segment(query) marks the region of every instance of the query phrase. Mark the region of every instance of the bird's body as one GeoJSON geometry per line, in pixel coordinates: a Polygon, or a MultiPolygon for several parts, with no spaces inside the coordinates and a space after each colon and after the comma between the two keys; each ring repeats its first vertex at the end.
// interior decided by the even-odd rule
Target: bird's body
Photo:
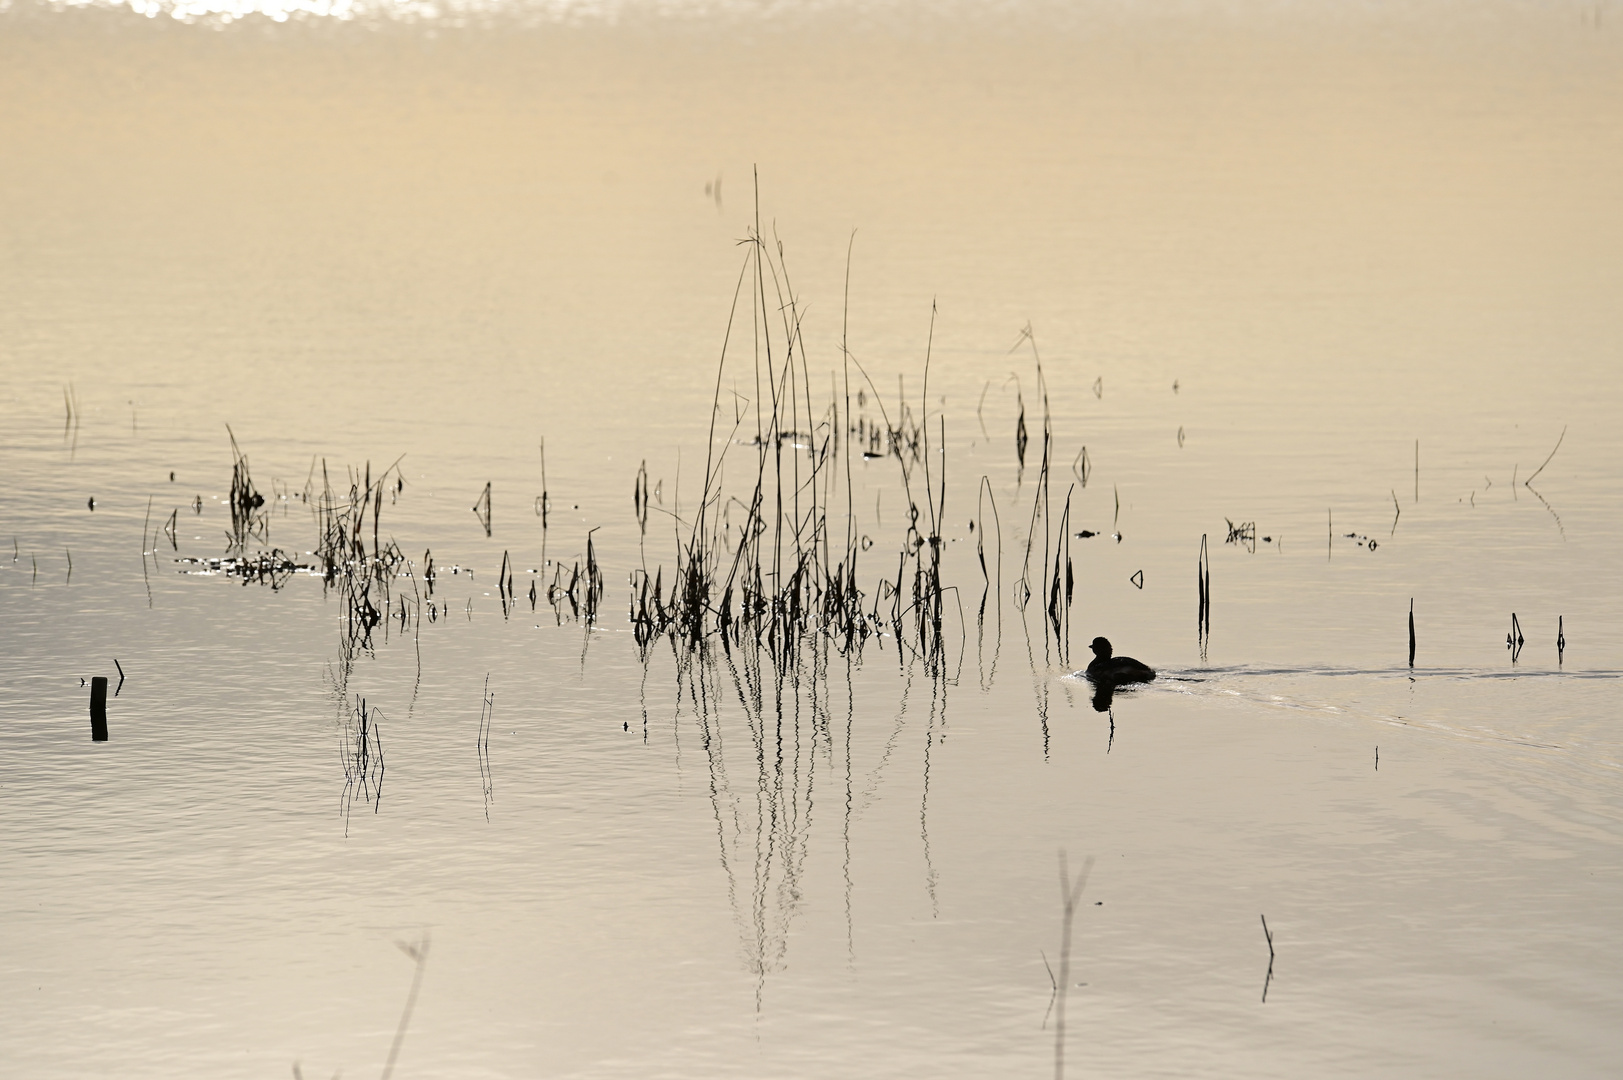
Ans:
{"type": "Polygon", "coordinates": [[[1085,673],[1088,679],[1097,684],[1107,684],[1111,686],[1151,681],[1157,676],[1153,669],[1134,658],[1114,655],[1111,643],[1103,637],[1096,637],[1090,646],[1096,657],[1087,667],[1085,673]]]}

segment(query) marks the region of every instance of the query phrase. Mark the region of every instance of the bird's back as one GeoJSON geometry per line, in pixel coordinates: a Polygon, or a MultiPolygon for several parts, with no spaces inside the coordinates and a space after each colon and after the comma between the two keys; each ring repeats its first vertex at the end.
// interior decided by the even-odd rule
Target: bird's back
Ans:
{"type": "Polygon", "coordinates": [[[1118,656],[1107,658],[1096,658],[1086,669],[1087,676],[1095,681],[1105,681],[1118,684],[1136,682],[1145,682],[1153,680],[1156,676],[1155,670],[1132,657],[1118,656]]]}

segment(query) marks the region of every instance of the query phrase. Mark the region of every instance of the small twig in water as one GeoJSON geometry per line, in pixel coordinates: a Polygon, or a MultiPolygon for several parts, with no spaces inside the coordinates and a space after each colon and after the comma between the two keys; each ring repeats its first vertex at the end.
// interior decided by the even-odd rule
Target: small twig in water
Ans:
{"type": "Polygon", "coordinates": [[[1041,1029],[1046,1030],[1046,1025],[1051,1014],[1059,989],[1059,984],[1051,966],[1047,960],[1046,953],[1040,950],[1040,953],[1051,981],[1052,988],[1050,1000],[1041,1029]]]}
{"type": "Polygon", "coordinates": [[[1523,482],[1524,486],[1531,487],[1531,482],[1540,474],[1553,458],[1558,450],[1564,438],[1567,429],[1565,425],[1555,446],[1540,467],[1523,482]]]}
{"type": "Polygon", "coordinates": [[[476,515],[488,538],[492,535],[491,518],[491,483],[487,482],[481,494],[471,509],[476,515]]]}

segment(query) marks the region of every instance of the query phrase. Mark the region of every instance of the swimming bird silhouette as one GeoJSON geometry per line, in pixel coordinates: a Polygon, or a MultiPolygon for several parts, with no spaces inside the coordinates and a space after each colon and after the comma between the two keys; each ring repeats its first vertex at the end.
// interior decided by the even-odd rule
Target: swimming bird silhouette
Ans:
{"type": "Polygon", "coordinates": [[[1090,646],[1096,658],[1086,667],[1085,675],[1096,684],[1107,684],[1113,687],[1118,685],[1151,681],[1157,676],[1154,670],[1136,659],[1130,657],[1113,655],[1113,648],[1109,640],[1103,637],[1096,637],[1090,646]]]}

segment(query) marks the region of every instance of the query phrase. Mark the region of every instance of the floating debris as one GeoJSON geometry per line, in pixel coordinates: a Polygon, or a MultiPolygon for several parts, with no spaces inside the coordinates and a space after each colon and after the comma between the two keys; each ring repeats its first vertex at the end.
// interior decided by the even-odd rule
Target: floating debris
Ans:
{"type": "Polygon", "coordinates": [[[1225,518],[1228,528],[1225,544],[1241,546],[1247,549],[1250,553],[1255,553],[1258,536],[1255,521],[1244,522],[1237,524],[1232,520],[1225,518]]]}
{"type": "Polygon", "coordinates": [[[178,558],[174,561],[183,567],[179,573],[195,576],[225,576],[241,578],[245,585],[251,582],[270,585],[273,589],[280,588],[289,576],[296,574],[322,576],[322,569],[314,564],[297,562],[293,556],[278,549],[249,555],[212,558],[178,558]]]}

